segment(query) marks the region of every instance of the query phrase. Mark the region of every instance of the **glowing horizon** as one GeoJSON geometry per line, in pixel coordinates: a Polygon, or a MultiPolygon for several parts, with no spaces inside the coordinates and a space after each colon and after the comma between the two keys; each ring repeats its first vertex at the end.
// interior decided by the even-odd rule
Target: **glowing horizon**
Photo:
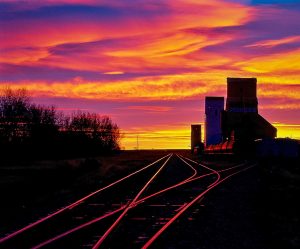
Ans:
{"type": "Polygon", "coordinates": [[[140,133],[139,148],[189,148],[190,123],[203,123],[204,118],[203,107],[205,95],[226,96],[226,77],[256,77],[258,81],[259,108],[261,115],[277,127],[279,137],[291,137],[300,139],[300,10],[300,1],[266,0],[143,0],[50,0],[40,1],[0,0],[0,87],[27,88],[35,102],[46,105],[53,104],[60,110],[67,112],[78,109],[111,116],[127,136],[122,140],[122,147],[129,149],[136,147],[136,136],[140,133]]]}

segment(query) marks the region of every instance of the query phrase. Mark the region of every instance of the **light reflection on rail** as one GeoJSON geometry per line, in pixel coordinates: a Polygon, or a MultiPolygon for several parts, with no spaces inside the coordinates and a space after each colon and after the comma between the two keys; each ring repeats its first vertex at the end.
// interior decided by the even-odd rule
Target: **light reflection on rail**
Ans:
{"type": "MultiPolygon", "coordinates": [[[[148,248],[166,229],[195,203],[203,198],[204,195],[224,181],[234,175],[254,166],[245,167],[245,163],[241,164],[221,170],[215,170],[205,165],[196,162],[188,158],[176,155],[181,161],[191,169],[192,173],[190,176],[183,180],[166,188],[162,189],[143,198],[139,199],[144,191],[167,163],[173,155],[169,154],[146,166],[112,183],[94,192],[71,204],[15,232],[1,239],[0,242],[1,243],[35,226],[67,210],[69,210],[85,202],[84,201],[100,192],[113,186],[134,175],[139,173],[148,168],[165,159],[166,160],[134,198],[133,200],[124,205],[116,203],[112,205],[117,209],[108,212],[101,216],[62,233],[39,244],[33,247],[33,249],[38,249],[65,237],[75,232],[85,228],[106,218],[121,212],[119,216],[100,238],[95,245],[90,245],[94,249],[100,248],[99,247],[115,228],[117,224],[121,221],[130,209],[134,209],[135,207],[144,203],[148,200],[154,197],[162,194],[168,191],[179,187],[191,182],[210,176],[216,176],[216,179],[208,187],[189,202],[184,203],[181,205],[174,205],[176,214],[172,217],[166,218],[159,218],[159,224],[154,224],[160,226],[159,230],[150,238],[145,235],[138,237],[138,242],[147,239],[149,240],[144,244],[143,248],[148,248]],[[190,162],[195,164],[212,172],[200,175],[199,176],[199,171],[188,162],[190,162]],[[239,169],[237,168],[244,167],[243,169],[233,173],[221,179],[220,173],[234,169],[239,169]]],[[[152,204],[152,206],[156,205],[158,208],[166,205],[164,204],[152,204]]],[[[136,217],[135,220],[144,220],[147,218],[141,217],[136,217]]],[[[104,204],[92,203],[90,205],[102,205],[104,204]]]]}

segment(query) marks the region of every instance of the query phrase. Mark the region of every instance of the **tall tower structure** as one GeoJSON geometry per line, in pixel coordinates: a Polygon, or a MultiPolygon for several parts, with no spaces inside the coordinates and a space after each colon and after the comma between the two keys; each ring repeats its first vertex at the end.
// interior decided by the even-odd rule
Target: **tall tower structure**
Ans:
{"type": "Polygon", "coordinates": [[[277,129],[273,126],[258,113],[257,86],[257,78],[227,78],[227,91],[226,110],[222,114],[222,129],[223,139],[232,139],[232,134],[234,134],[234,140],[239,141],[246,143],[250,141],[254,141],[255,139],[268,138],[272,138],[276,137],[277,133],[277,129]]]}
{"type": "Polygon", "coordinates": [[[221,114],[224,110],[224,97],[206,97],[205,100],[205,146],[207,146],[213,144],[217,144],[221,142],[222,142],[222,137],[221,118],[221,114]]]}
{"type": "Polygon", "coordinates": [[[226,111],[230,112],[241,113],[258,113],[257,87],[257,78],[227,78],[227,94],[226,107],[226,111]]]}
{"type": "Polygon", "coordinates": [[[191,149],[193,153],[193,151],[196,146],[199,146],[200,149],[201,143],[201,125],[197,124],[193,124],[192,126],[191,124],[191,149]]]}

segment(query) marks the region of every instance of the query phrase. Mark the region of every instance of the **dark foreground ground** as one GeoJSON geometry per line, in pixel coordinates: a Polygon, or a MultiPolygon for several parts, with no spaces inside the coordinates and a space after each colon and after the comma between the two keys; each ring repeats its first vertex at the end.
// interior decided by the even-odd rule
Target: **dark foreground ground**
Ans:
{"type": "MultiPolygon", "coordinates": [[[[166,236],[166,240],[174,240],[174,234],[181,234],[184,239],[190,242],[189,248],[220,249],[239,249],[243,248],[252,249],[293,249],[300,248],[300,228],[299,213],[300,207],[298,199],[300,195],[300,179],[299,164],[297,167],[297,162],[289,162],[277,160],[268,160],[259,163],[259,166],[253,168],[234,177],[229,181],[219,186],[205,197],[199,205],[202,211],[196,214],[193,221],[188,223],[190,227],[177,226],[177,229],[173,228],[166,236]]],[[[180,248],[181,241],[177,241],[172,243],[180,248]]],[[[213,160],[207,163],[213,164],[213,160]]]]}
{"type": "Polygon", "coordinates": [[[0,213],[0,238],[6,232],[15,230],[61,207],[67,205],[96,190],[100,186],[104,186],[148,164],[169,153],[166,151],[154,151],[125,151],[118,154],[101,157],[87,158],[81,158],[65,160],[45,161],[17,163],[10,164],[0,162],[0,194],[1,198],[0,213]]]}
{"type": "MultiPolygon", "coordinates": [[[[163,241],[168,241],[168,245],[159,245],[159,248],[184,248],[189,244],[189,248],[226,249],[243,248],[264,249],[292,249],[300,247],[299,222],[299,214],[300,206],[298,202],[300,191],[300,180],[299,167],[296,162],[276,161],[269,160],[262,162],[258,166],[240,174],[218,187],[196,205],[201,210],[195,214],[192,221],[187,223],[182,219],[177,221],[183,225],[171,227],[164,235],[163,241]]],[[[0,238],[6,233],[21,227],[48,213],[77,199],[96,189],[103,184],[111,182],[167,154],[167,151],[127,151],[118,155],[96,158],[53,161],[33,162],[20,165],[13,165],[1,164],[0,169],[0,193],[1,197],[0,216],[0,238]]],[[[223,163],[225,159],[219,160],[211,158],[205,162],[212,165],[223,163]]],[[[180,151],[179,153],[190,157],[189,151],[180,151]]]]}

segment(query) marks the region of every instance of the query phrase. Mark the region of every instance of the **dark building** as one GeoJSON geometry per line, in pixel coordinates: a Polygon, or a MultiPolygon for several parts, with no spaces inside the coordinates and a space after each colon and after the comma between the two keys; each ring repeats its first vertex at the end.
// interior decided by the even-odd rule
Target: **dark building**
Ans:
{"type": "Polygon", "coordinates": [[[257,78],[227,78],[227,92],[226,107],[224,111],[224,97],[206,97],[205,102],[205,139],[206,151],[211,149],[214,151],[220,147],[219,151],[224,147],[226,152],[228,145],[235,145],[235,149],[239,149],[246,151],[252,146],[254,141],[258,139],[271,139],[277,137],[277,129],[258,113],[257,86],[257,78]]]}
{"type": "Polygon", "coordinates": [[[226,111],[230,112],[243,113],[258,113],[258,109],[257,90],[256,86],[257,84],[257,78],[227,78],[227,94],[226,107],[226,111]]]}
{"type": "Polygon", "coordinates": [[[191,124],[191,151],[194,152],[195,148],[199,148],[199,150],[202,146],[201,139],[201,125],[197,124],[193,124],[192,126],[191,124]]]}
{"type": "Polygon", "coordinates": [[[221,118],[221,114],[224,110],[224,97],[205,97],[205,146],[216,144],[222,142],[222,135],[221,118]]]}
{"type": "Polygon", "coordinates": [[[227,78],[227,91],[226,110],[222,112],[221,123],[222,128],[223,140],[230,140],[233,136],[235,140],[244,141],[252,141],[256,139],[265,138],[275,138],[277,135],[277,129],[261,116],[258,113],[258,103],[256,90],[257,88],[257,82],[256,78],[227,78]]]}

